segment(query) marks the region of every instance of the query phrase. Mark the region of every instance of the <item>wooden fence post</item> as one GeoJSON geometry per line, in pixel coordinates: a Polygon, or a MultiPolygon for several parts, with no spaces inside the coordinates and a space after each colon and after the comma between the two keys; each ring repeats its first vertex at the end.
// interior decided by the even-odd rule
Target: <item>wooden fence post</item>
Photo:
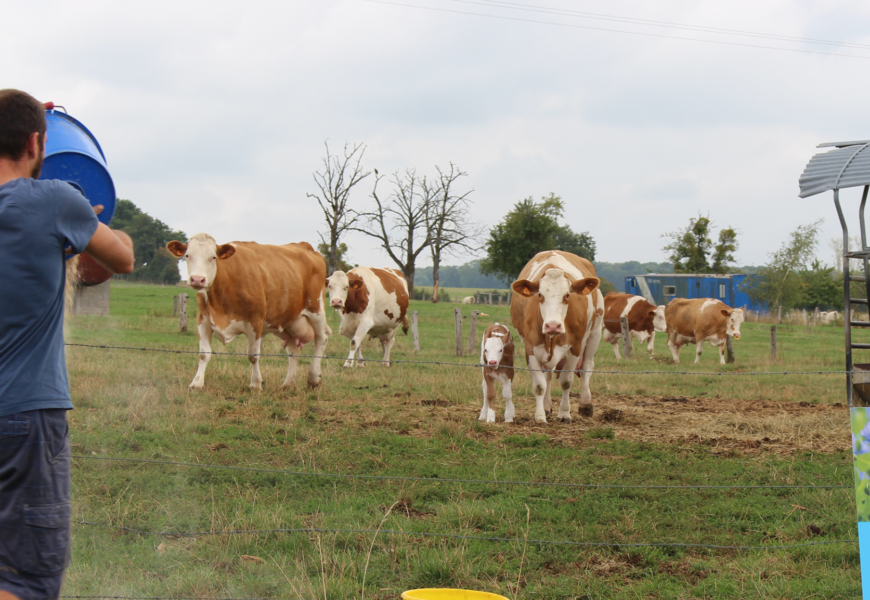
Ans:
{"type": "Polygon", "coordinates": [[[179,294],[179,324],[181,333],[187,333],[187,294],[179,294]]]}
{"type": "Polygon", "coordinates": [[[777,324],[782,324],[782,306],[779,306],[778,309],[778,317],[777,324]]]}
{"type": "Polygon", "coordinates": [[[777,350],[776,329],[776,325],[771,325],[771,346],[770,353],[771,361],[776,361],[777,357],[777,350]]]}
{"type": "Polygon", "coordinates": [[[419,352],[420,350],[419,334],[418,329],[418,311],[411,311],[411,316],[412,334],[414,346],[415,351],[419,352]]]}
{"type": "Polygon", "coordinates": [[[475,304],[480,304],[480,293],[481,292],[477,291],[475,293],[475,304]]]}
{"type": "Polygon", "coordinates": [[[471,314],[470,325],[470,330],[468,344],[468,350],[469,356],[473,354],[475,347],[476,323],[478,318],[479,312],[478,310],[472,310],[471,314]]]}
{"type": "Polygon", "coordinates": [[[492,292],[489,292],[488,297],[488,305],[492,306],[492,292]]]}
{"type": "Polygon", "coordinates": [[[456,356],[462,356],[462,318],[461,309],[457,307],[454,309],[455,321],[455,342],[456,356]]]}
{"type": "Polygon", "coordinates": [[[726,364],[730,364],[735,362],[735,359],[733,349],[733,339],[731,335],[726,335],[726,364]]]}
{"type": "Polygon", "coordinates": [[[627,317],[620,317],[620,321],[623,340],[623,349],[626,359],[631,359],[632,349],[632,345],[631,334],[627,317]]]}

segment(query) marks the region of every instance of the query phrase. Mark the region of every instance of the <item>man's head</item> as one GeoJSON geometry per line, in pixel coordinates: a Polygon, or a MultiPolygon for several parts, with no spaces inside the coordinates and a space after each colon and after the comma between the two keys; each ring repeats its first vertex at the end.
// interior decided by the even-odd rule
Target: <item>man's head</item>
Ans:
{"type": "Polygon", "coordinates": [[[28,158],[28,150],[36,154],[30,158],[34,161],[31,166],[30,177],[38,178],[41,170],[44,154],[46,125],[44,105],[28,94],[15,89],[1,89],[0,94],[0,158],[16,162],[28,158]]]}

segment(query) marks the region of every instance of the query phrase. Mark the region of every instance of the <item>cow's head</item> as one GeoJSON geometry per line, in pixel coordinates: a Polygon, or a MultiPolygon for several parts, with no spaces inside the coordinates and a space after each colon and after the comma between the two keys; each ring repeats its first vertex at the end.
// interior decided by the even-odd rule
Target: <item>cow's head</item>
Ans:
{"type": "Polygon", "coordinates": [[[499,365],[504,354],[505,346],[510,338],[510,332],[505,328],[500,328],[490,333],[489,337],[485,338],[483,345],[482,358],[482,363],[487,366],[494,367],[499,365]]]}
{"type": "Polygon", "coordinates": [[[198,291],[207,291],[214,281],[217,274],[217,261],[228,259],[235,254],[236,248],[231,244],[217,245],[215,239],[208,234],[199,233],[191,237],[190,241],[186,244],[176,241],[169,242],[166,247],[173,255],[186,260],[189,277],[189,285],[198,291]]]}
{"type": "Polygon", "coordinates": [[[543,322],[542,333],[550,335],[556,335],[565,333],[565,319],[567,312],[570,293],[589,295],[599,286],[599,279],[592,277],[571,282],[561,269],[555,268],[549,268],[539,282],[533,282],[525,279],[516,281],[512,284],[513,291],[527,298],[537,297],[543,322]]]}
{"type": "Polygon", "coordinates": [[[327,288],[330,298],[330,306],[339,309],[344,307],[347,300],[348,293],[351,283],[346,273],[340,270],[336,270],[331,276],[327,278],[327,288]]]}
{"type": "Polygon", "coordinates": [[[660,332],[666,332],[667,328],[666,326],[665,311],[665,305],[658,305],[651,313],[653,320],[653,326],[655,331],[660,332]]]}
{"type": "Polygon", "coordinates": [[[744,312],[741,308],[729,310],[722,309],[721,312],[727,319],[726,328],[726,335],[732,336],[735,340],[740,338],[740,326],[744,320],[744,312]]]}

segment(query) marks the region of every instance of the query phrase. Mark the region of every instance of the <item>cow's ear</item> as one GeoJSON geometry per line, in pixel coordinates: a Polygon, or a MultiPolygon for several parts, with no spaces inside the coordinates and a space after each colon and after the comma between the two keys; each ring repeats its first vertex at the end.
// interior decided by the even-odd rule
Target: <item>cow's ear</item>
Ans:
{"type": "Polygon", "coordinates": [[[223,259],[227,259],[233,256],[236,252],[236,248],[231,244],[225,244],[217,247],[217,254],[218,258],[223,259]]]}
{"type": "Polygon", "coordinates": [[[730,318],[731,315],[733,311],[729,311],[722,309],[721,311],[722,315],[726,317],[726,318],[730,318]]]}
{"type": "Polygon", "coordinates": [[[593,277],[580,280],[574,281],[571,287],[572,292],[584,295],[589,295],[599,286],[600,280],[593,277]]]}
{"type": "Polygon", "coordinates": [[[361,288],[363,284],[362,280],[356,279],[349,281],[349,285],[350,289],[357,290],[361,288]]]}
{"type": "Polygon", "coordinates": [[[539,283],[523,279],[515,281],[511,286],[513,291],[525,297],[530,297],[538,292],[539,288],[539,283]]]}
{"type": "Polygon", "coordinates": [[[188,245],[175,240],[174,240],[167,243],[166,247],[168,251],[177,257],[182,257],[186,253],[188,245]]]}

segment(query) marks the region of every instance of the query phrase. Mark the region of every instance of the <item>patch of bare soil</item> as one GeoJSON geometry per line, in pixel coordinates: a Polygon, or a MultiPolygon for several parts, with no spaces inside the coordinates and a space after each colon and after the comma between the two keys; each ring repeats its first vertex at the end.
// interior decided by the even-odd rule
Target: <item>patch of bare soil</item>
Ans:
{"type": "MultiPolygon", "coordinates": [[[[584,434],[591,429],[611,428],[616,439],[668,444],[706,446],[715,454],[792,454],[799,451],[830,453],[850,448],[849,412],[843,404],[826,405],[803,402],[787,402],[710,397],[623,395],[596,395],[594,399],[594,417],[585,419],[577,414],[578,399],[572,398],[572,423],[560,423],[555,420],[556,403],[546,425],[535,423],[533,417],[534,397],[514,396],[517,413],[514,424],[501,422],[504,408],[499,398],[496,402],[497,422],[471,434],[487,439],[498,439],[514,435],[548,435],[554,442],[572,446],[590,442],[584,434]]],[[[327,408],[322,416],[334,424],[369,427],[373,422],[409,435],[428,437],[450,426],[458,431],[477,420],[480,405],[450,403],[421,395],[399,396],[384,394],[378,420],[370,415],[349,415],[338,406],[327,408]]]]}

